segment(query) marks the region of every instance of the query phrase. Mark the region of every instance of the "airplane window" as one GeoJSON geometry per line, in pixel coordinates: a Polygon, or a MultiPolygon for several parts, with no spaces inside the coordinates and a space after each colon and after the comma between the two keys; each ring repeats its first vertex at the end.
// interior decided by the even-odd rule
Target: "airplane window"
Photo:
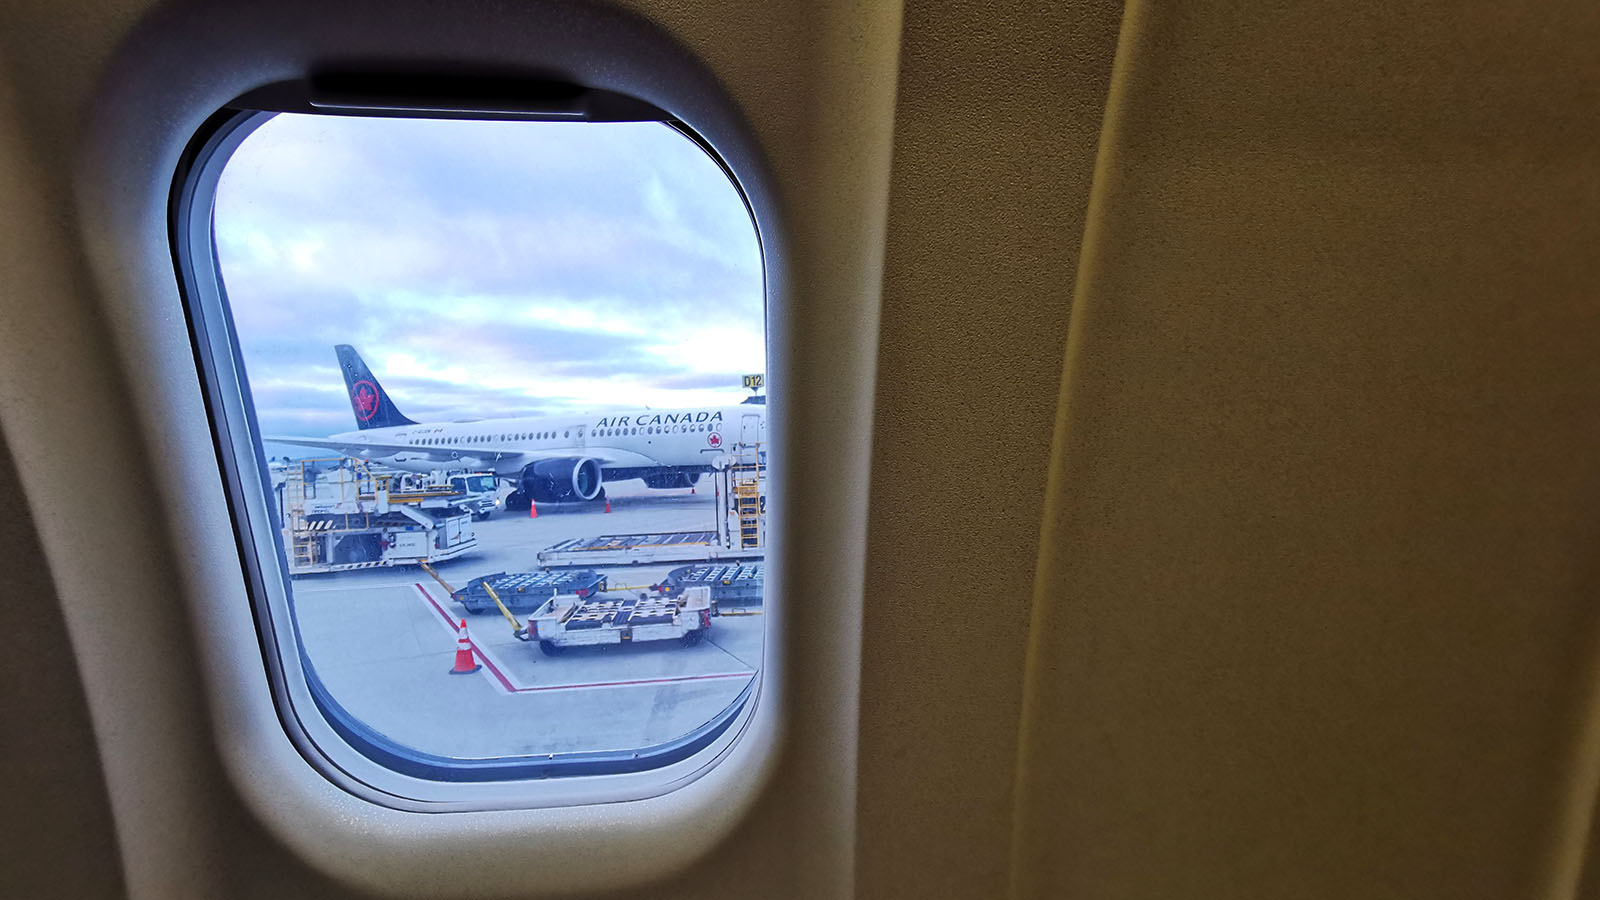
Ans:
{"type": "MultiPolygon", "coordinates": [[[[678,128],[658,122],[489,121],[247,113],[219,127],[214,194],[194,201],[190,221],[211,226],[223,293],[187,276],[205,377],[237,385],[243,412],[212,400],[219,441],[231,447],[234,504],[273,661],[288,729],[303,728],[332,771],[394,797],[443,796],[427,786],[639,772],[681,761],[733,736],[759,685],[764,643],[765,455],[695,440],[622,447],[583,438],[638,434],[638,419],[676,417],[761,445],[766,409],[743,403],[742,376],[765,370],[765,292],[760,243],[743,195],[717,160],[678,128]],[[415,436],[417,424],[542,417],[581,424],[443,438],[415,436]],[[423,489],[388,493],[403,477],[423,489]],[[254,460],[288,458],[268,471],[254,460]]],[[[180,253],[180,267],[206,272],[210,263],[180,253]]]]}

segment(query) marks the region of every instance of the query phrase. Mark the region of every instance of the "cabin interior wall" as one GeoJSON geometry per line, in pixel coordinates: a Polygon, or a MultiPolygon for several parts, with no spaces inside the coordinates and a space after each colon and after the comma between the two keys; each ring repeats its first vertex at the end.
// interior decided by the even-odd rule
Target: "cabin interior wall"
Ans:
{"type": "Polygon", "coordinates": [[[857,887],[860,897],[997,897],[1005,891],[1020,694],[1039,526],[1074,279],[1122,5],[1118,2],[1007,4],[958,2],[907,5],[903,32],[876,401],[863,658],[857,887]]]}
{"type": "MultiPolygon", "coordinates": [[[[0,709],[8,725],[0,730],[0,796],[6,797],[6,813],[0,816],[0,840],[7,848],[4,893],[17,897],[113,898],[123,896],[119,849],[88,711],[70,651],[68,634],[39,542],[28,515],[0,516],[0,546],[8,547],[18,561],[7,568],[6,589],[0,593],[0,613],[27,637],[9,652],[0,654],[0,709]],[[71,853],[56,850],[71,847],[71,853]]],[[[25,510],[26,504],[9,452],[0,435],[0,509],[25,510]]]]}
{"type": "Polygon", "coordinates": [[[1600,7],[1580,2],[1526,9],[1494,3],[1252,5],[1207,1],[1132,4],[1124,23],[1073,319],[1025,695],[1016,877],[1017,897],[1575,897],[1600,757],[1594,735],[1600,619],[1594,587],[1600,493],[1600,65],[1600,7]]]}

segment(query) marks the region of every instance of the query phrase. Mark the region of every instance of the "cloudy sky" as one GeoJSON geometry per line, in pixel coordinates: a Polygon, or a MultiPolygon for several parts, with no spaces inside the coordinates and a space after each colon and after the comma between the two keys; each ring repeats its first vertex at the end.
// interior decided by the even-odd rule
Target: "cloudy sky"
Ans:
{"type": "Polygon", "coordinates": [[[740,376],[764,370],[762,274],[755,232],[738,194],[715,163],[687,139],[661,124],[474,122],[279,115],[250,135],[226,166],[218,189],[215,219],[219,257],[264,434],[322,436],[356,427],[331,347],[338,342],[355,345],[403,413],[420,421],[733,403],[746,396],[740,376]]]}

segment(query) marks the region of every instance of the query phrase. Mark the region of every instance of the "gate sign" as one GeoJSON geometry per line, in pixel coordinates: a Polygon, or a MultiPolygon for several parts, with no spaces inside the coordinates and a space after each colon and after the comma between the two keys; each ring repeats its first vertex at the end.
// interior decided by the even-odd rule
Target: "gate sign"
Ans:
{"type": "Polygon", "coordinates": [[[743,376],[743,386],[748,389],[753,390],[757,390],[763,387],[764,383],[764,374],[747,374],[743,376]]]}

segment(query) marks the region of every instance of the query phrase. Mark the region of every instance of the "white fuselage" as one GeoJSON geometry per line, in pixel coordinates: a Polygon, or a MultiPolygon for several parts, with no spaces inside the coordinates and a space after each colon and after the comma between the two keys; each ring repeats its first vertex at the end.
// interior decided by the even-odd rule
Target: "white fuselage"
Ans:
{"type": "Polygon", "coordinates": [[[357,447],[363,444],[378,444],[363,457],[419,473],[448,467],[490,470],[503,477],[514,477],[533,458],[595,458],[609,476],[633,477],[615,470],[679,467],[710,467],[715,458],[731,451],[736,444],[752,445],[764,442],[764,405],[745,405],[533,418],[493,419],[468,422],[427,423],[353,431],[331,436],[333,440],[357,447]],[[416,449],[395,450],[397,444],[416,449]]]}

